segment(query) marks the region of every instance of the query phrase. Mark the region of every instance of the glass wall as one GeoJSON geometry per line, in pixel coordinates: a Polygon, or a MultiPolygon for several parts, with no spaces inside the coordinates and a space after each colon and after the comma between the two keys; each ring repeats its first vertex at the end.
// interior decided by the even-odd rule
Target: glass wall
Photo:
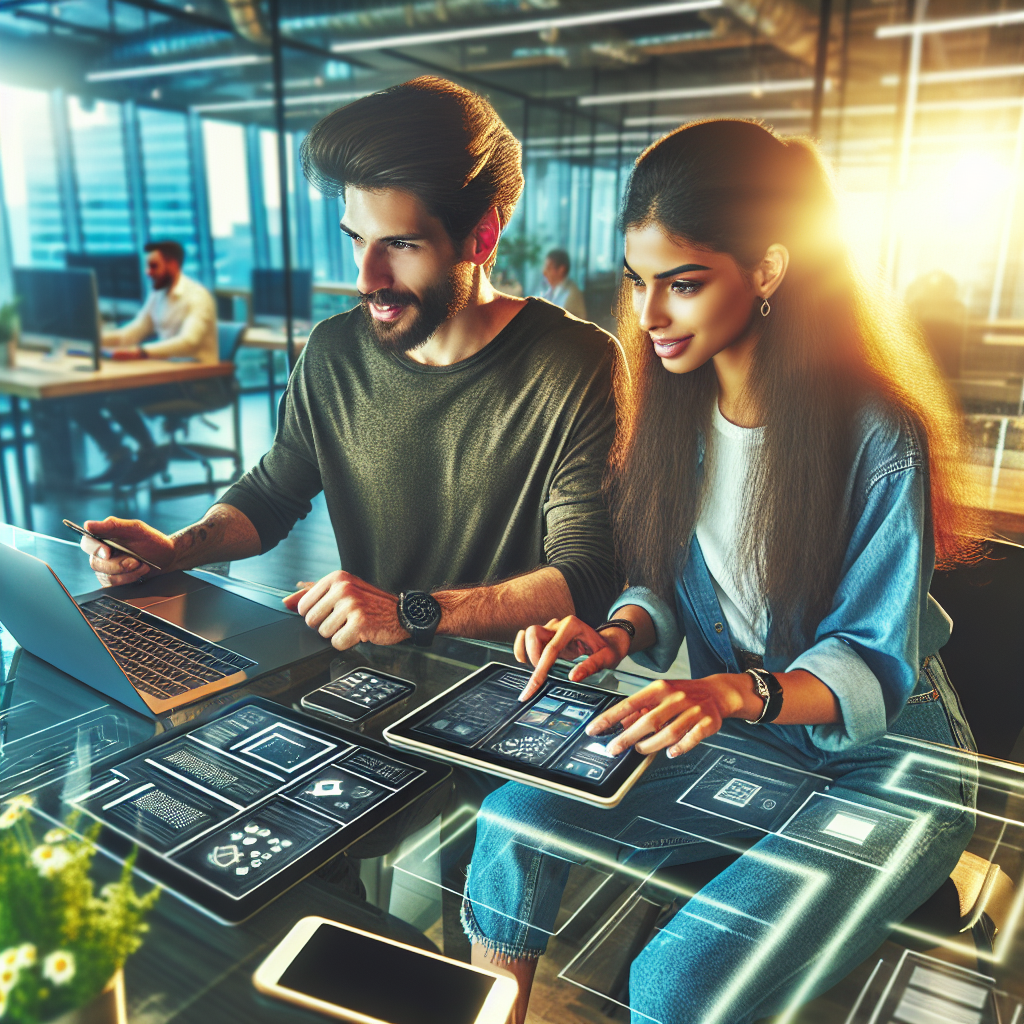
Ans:
{"type": "Polygon", "coordinates": [[[214,285],[248,288],[253,264],[253,232],[247,163],[245,129],[239,124],[216,120],[203,120],[202,131],[210,216],[210,227],[214,256],[214,285]]]}
{"type": "Polygon", "coordinates": [[[200,276],[197,224],[194,197],[196,184],[193,177],[186,115],[178,112],[142,107],[137,112],[145,194],[146,232],[148,239],[175,239],[185,248],[186,256],[185,272],[196,277],[200,276]]]}
{"type": "Polygon", "coordinates": [[[62,266],[66,238],[51,122],[50,95],[44,91],[0,85],[0,157],[13,260],[16,265],[62,266]]]}
{"type": "Polygon", "coordinates": [[[67,105],[74,178],[77,186],[82,250],[93,253],[130,252],[136,249],[136,236],[130,204],[125,160],[123,110],[122,105],[98,101],[86,106],[76,97],[70,97],[67,105]]]}

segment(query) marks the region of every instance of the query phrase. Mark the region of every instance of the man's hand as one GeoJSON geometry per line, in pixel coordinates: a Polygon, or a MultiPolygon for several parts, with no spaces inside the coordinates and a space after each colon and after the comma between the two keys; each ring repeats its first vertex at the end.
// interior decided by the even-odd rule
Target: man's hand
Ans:
{"type": "Polygon", "coordinates": [[[397,613],[397,596],[376,588],[352,574],[339,570],[327,575],[317,582],[299,582],[297,591],[284,599],[285,606],[304,616],[307,625],[314,628],[338,650],[345,650],[361,642],[385,645],[398,643],[411,635],[399,625],[397,613]]]}
{"type": "MultiPolygon", "coordinates": [[[[175,555],[175,547],[171,538],[141,521],[109,517],[101,521],[85,521],[84,528],[92,534],[119,543],[166,570],[170,567],[175,555]]],[[[80,546],[90,557],[90,568],[96,573],[101,585],[107,587],[133,582],[156,572],[136,559],[90,537],[82,537],[80,546]]]]}
{"type": "Polygon", "coordinates": [[[756,717],[763,703],[754,693],[750,675],[722,673],[695,680],[657,680],[609,709],[592,721],[585,731],[595,737],[617,723],[622,723],[625,730],[607,745],[608,754],[616,756],[631,746],[646,756],[666,747],[669,758],[683,754],[720,730],[724,717],[756,717]]]}
{"type": "Polygon", "coordinates": [[[140,347],[131,347],[127,348],[112,348],[109,353],[111,359],[117,361],[138,360],[146,357],[145,351],[140,347]]]}
{"type": "Polygon", "coordinates": [[[569,616],[560,620],[552,619],[543,626],[536,625],[520,631],[515,638],[514,651],[517,660],[524,663],[529,660],[536,668],[519,696],[519,701],[526,701],[540,689],[558,657],[576,658],[587,655],[587,660],[573,667],[569,674],[569,680],[579,681],[600,670],[615,668],[628,653],[630,637],[623,630],[613,627],[600,634],[576,616],[569,616]]]}

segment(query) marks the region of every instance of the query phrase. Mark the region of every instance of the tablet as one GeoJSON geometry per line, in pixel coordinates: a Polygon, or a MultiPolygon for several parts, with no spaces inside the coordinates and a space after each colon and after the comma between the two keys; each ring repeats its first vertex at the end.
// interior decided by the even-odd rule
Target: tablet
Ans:
{"type": "Polygon", "coordinates": [[[251,697],[171,731],[91,768],[69,801],[88,817],[103,825],[98,844],[119,859],[138,849],[137,869],[224,923],[240,923],[337,854],[446,780],[451,771],[429,760],[397,755],[381,742],[320,723],[305,714],[261,698],[251,697]]]}
{"type": "Polygon", "coordinates": [[[641,755],[631,748],[615,757],[608,756],[606,745],[622,728],[618,726],[598,737],[586,736],[585,726],[600,713],[625,698],[620,693],[551,676],[543,688],[523,704],[517,698],[532,672],[495,662],[486,665],[383,731],[384,738],[395,748],[417,752],[606,807],[615,806],[642,775],[653,755],[641,755]]]}

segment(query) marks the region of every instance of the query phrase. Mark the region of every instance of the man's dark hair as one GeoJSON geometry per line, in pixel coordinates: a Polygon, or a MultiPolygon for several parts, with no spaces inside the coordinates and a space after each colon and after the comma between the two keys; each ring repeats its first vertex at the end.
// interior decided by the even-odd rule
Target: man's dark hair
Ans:
{"type": "Polygon", "coordinates": [[[184,250],[181,244],[173,240],[157,240],[146,243],[143,250],[147,253],[157,251],[167,260],[177,262],[179,266],[183,265],[185,256],[184,250]]]}
{"type": "Polygon", "coordinates": [[[555,267],[565,268],[567,274],[570,269],[570,260],[568,252],[564,249],[556,248],[547,253],[546,259],[551,261],[555,267]]]}
{"type": "Polygon", "coordinates": [[[305,176],[325,195],[343,195],[348,186],[371,191],[397,189],[414,195],[440,220],[452,241],[459,246],[491,207],[495,207],[502,230],[507,224],[523,189],[521,146],[486,99],[440,77],[424,76],[362,98],[332,112],[313,127],[302,144],[301,159],[305,176]]]}

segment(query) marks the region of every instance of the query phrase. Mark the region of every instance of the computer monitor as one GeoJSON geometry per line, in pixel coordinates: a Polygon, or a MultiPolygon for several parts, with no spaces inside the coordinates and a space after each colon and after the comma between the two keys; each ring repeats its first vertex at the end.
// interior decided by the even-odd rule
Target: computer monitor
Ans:
{"type": "Polygon", "coordinates": [[[135,252],[96,254],[67,252],[65,258],[67,268],[91,269],[95,272],[99,297],[105,299],[140,302],[145,298],[139,257],[135,252]]]}
{"type": "Polygon", "coordinates": [[[15,267],[13,271],[15,295],[19,298],[19,315],[24,332],[59,338],[86,341],[91,347],[94,368],[99,369],[100,343],[101,339],[96,276],[92,269],[50,269],[15,267]]]}
{"type": "MultiPolygon", "coordinates": [[[[280,269],[253,269],[251,281],[253,316],[285,317],[284,271],[280,269]]],[[[292,314],[295,319],[304,320],[312,320],[312,271],[307,269],[291,269],[292,293],[292,314]]]]}

